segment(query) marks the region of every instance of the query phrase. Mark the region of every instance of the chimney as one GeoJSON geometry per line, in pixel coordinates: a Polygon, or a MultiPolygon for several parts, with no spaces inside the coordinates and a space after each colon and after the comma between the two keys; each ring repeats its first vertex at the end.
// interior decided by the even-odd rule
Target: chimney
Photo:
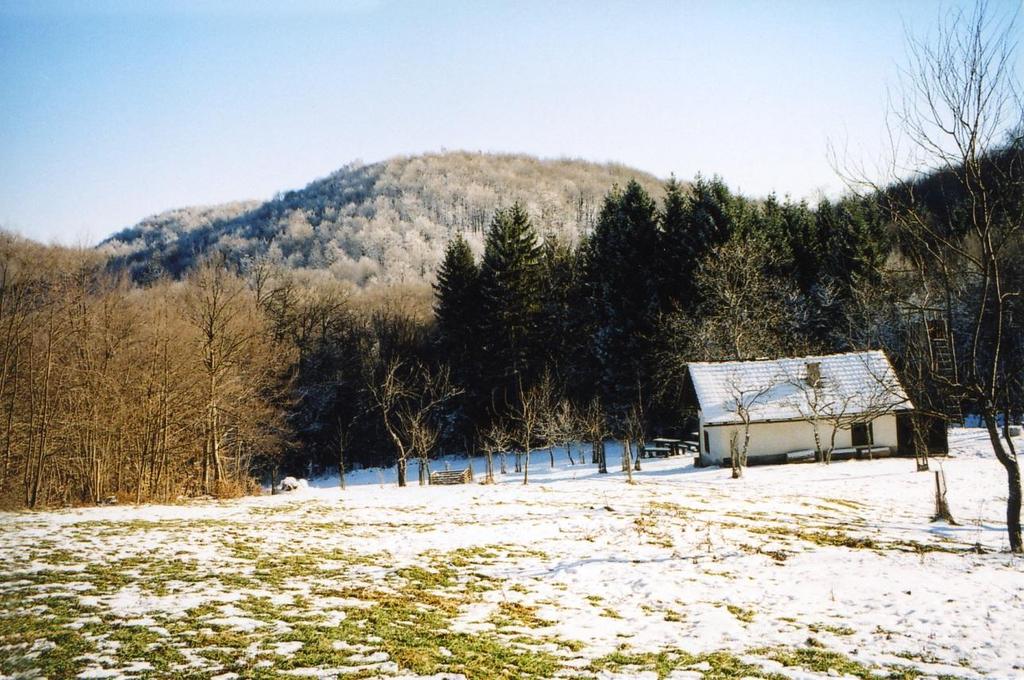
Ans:
{"type": "Polygon", "coordinates": [[[820,362],[806,362],[806,383],[813,388],[817,388],[821,386],[821,379],[820,362]]]}

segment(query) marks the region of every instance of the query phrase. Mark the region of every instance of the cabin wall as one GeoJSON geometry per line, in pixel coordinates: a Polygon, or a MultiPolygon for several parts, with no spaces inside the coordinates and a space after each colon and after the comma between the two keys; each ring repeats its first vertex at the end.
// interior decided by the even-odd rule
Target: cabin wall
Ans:
{"type": "MultiPolygon", "coordinates": [[[[813,424],[805,421],[771,423],[754,423],[750,425],[750,440],[747,453],[748,457],[789,453],[795,451],[815,449],[813,424]]],[[[742,446],[743,426],[739,425],[705,427],[701,422],[701,443],[705,441],[704,435],[706,431],[709,450],[705,452],[702,445],[701,457],[704,464],[718,464],[731,456],[730,439],[735,432],[740,446],[742,446]]],[[[896,418],[893,413],[876,418],[873,422],[873,440],[875,446],[890,446],[895,450],[897,443],[896,418]]],[[[847,448],[852,446],[852,433],[848,428],[836,432],[835,448],[847,448]]],[[[820,423],[819,431],[823,448],[828,448],[832,428],[826,423],[820,423]]]]}

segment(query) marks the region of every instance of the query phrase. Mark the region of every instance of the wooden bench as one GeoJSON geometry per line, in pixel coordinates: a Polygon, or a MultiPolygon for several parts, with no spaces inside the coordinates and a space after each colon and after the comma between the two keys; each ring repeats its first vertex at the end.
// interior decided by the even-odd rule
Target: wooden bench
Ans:
{"type": "Polygon", "coordinates": [[[882,458],[889,458],[892,454],[891,447],[885,446],[872,445],[870,446],[857,446],[858,458],[865,458],[869,459],[882,458]]]}
{"type": "Polygon", "coordinates": [[[431,472],[429,480],[431,485],[449,485],[466,484],[472,482],[473,478],[473,474],[471,469],[467,468],[462,470],[440,471],[431,472]]]}
{"type": "Polygon", "coordinates": [[[837,448],[832,451],[832,460],[868,459],[881,458],[886,458],[891,456],[891,448],[887,446],[873,445],[856,445],[858,446],[837,448]]]}
{"type": "Polygon", "coordinates": [[[791,462],[810,461],[814,461],[816,457],[816,451],[813,449],[805,449],[803,450],[799,450],[791,451],[786,454],[787,461],[791,462]]]}

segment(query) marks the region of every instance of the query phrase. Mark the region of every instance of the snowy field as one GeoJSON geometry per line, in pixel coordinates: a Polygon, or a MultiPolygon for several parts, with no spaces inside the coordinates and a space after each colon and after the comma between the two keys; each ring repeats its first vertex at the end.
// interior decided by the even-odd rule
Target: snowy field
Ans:
{"type": "Polygon", "coordinates": [[[628,486],[613,448],[609,476],[559,457],[553,470],[544,451],[533,454],[529,487],[511,473],[494,486],[426,487],[413,486],[395,489],[391,472],[371,470],[351,474],[346,491],[328,479],[293,494],[168,506],[92,508],[53,512],[0,514],[0,677],[76,677],[273,678],[277,677],[612,678],[1024,677],[1024,561],[1005,553],[1005,478],[980,429],[951,433],[952,458],[932,463],[946,469],[951,509],[959,526],[931,522],[934,478],[904,459],[752,468],[740,482],[729,479],[728,469],[695,469],[682,457],[647,462],[628,486]]]}

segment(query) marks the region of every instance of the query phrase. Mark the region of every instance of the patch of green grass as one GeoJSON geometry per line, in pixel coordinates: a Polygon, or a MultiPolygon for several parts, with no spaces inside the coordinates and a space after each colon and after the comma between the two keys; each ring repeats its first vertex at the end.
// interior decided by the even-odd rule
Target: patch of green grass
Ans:
{"type": "Polygon", "coordinates": [[[461,568],[469,566],[473,564],[491,564],[500,556],[495,546],[471,546],[457,549],[448,554],[448,562],[452,567],[461,568]]]}
{"type": "Polygon", "coordinates": [[[836,505],[853,509],[860,509],[864,507],[864,504],[857,502],[839,498],[822,498],[821,500],[832,505],[836,505]]]}
{"type": "Polygon", "coordinates": [[[536,616],[536,607],[515,602],[504,601],[499,603],[497,609],[489,620],[499,628],[511,626],[517,626],[531,628],[536,628],[548,626],[551,622],[536,616]]]}
{"type": "Polygon", "coordinates": [[[119,643],[116,652],[117,660],[123,664],[140,661],[148,662],[157,671],[166,673],[176,666],[186,663],[184,655],[177,649],[163,636],[145,626],[124,626],[116,625],[107,638],[119,643]]]}
{"type": "Polygon", "coordinates": [[[822,546],[881,551],[888,550],[896,550],[906,552],[924,553],[939,552],[957,554],[970,552],[972,548],[963,548],[935,543],[923,543],[907,540],[883,542],[867,537],[852,536],[840,530],[812,530],[797,526],[774,525],[768,526],[750,526],[732,525],[755,534],[767,535],[776,539],[793,538],[822,546]]]}
{"type": "MultiPolygon", "coordinates": [[[[80,568],[31,571],[32,561],[19,562],[17,570],[0,575],[0,675],[73,678],[88,666],[116,671],[146,661],[151,668],[131,672],[142,677],[204,678],[231,671],[243,678],[278,678],[297,667],[353,667],[346,677],[374,677],[391,672],[359,654],[382,654],[402,671],[420,674],[454,673],[473,679],[549,678],[561,670],[565,656],[580,651],[583,643],[530,633],[546,625],[533,604],[504,603],[495,614],[497,629],[469,634],[453,630],[454,620],[468,604],[481,601],[480,593],[501,585],[475,567],[506,558],[547,559],[545,553],[515,546],[498,545],[466,548],[448,553],[424,553],[414,564],[390,570],[369,588],[349,573],[352,566],[389,564],[390,556],[339,549],[307,550],[300,554],[271,550],[249,540],[236,523],[218,528],[213,540],[223,542],[229,559],[199,564],[190,550],[166,551],[87,563],[80,568]],[[90,596],[107,596],[129,587],[167,597],[180,590],[210,592],[210,600],[177,616],[148,611],[156,625],[130,625],[101,606],[81,607],[77,596],[39,597],[63,585],[83,589],[90,596]],[[249,632],[212,622],[225,615],[219,592],[251,593],[230,603],[261,625],[249,632]],[[343,618],[328,625],[328,616],[301,593],[357,601],[342,604],[343,618]],[[291,656],[274,653],[274,642],[303,642],[291,656]],[[291,595],[291,600],[254,595],[255,590],[291,595]],[[90,621],[80,628],[67,628],[67,623],[90,621]]],[[[118,536],[150,531],[209,530],[207,526],[172,521],[112,523],[83,528],[89,541],[106,532],[118,536]]],[[[37,557],[47,563],[68,561],[54,546],[42,546],[37,557]]],[[[529,583],[512,586],[529,593],[529,583]]]]}
{"type": "Polygon", "coordinates": [[[743,678],[759,678],[769,680],[783,680],[784,676],[768,672],[758,666],[744,662],[735,655],[723,651],[696,655],[675,649],[664,650],[656,652],[631,652],[624,647],[615,652],[594,660],[589,667],[589,671],[597,673],[605,671],[625,673],[655,672],[660,680],[667,677],[677,670],[683,670],[706,662],[709,668],[701,671],[706,680],[737,680],[743,678]]]}
{"type": "Polygon", "coordinates": [[[823,631],[831,633],[838,636],[848,636],[853,635],[856,631],[850,627],[841,625],[821,624],[814,624],[812,623],[807,626],[809,630],[816,633],[823,631]]]}
{"type": "Polygon", "coordinates": [[[783,648],[764,648],[752,651],[752,654],[766,657],[787,667],[799,667],[811,671],[821,673],[828,673],[832,671],[868,680],[877,677],[878,668],[871,668],[840,653],[816,646],[789,649],[783,648]]]}
{"type": "Polygon", "coordinates": [[[365,599],[371,599],[371,606],[345,609],[346,617],[337,627],[329,628],[299,625],[280,639],[304,641],[304,646],[292,658],[282,662],[285,668],[317,666],[359,665],[346,649],[335,649],[333,641],[344,641],[351,645],[368,644],[384,653],[402,669],[418,674],[460,673],[471,679],[550,677],[561,665],[551,654],[506,644],[498,635],[491,633],[466,633],[451,631],[450,626],[454,610],[425,603],[416,590],[415,579],[405,589],[394,593],[382,591],[362,593],[365,599]]]}
{"type": "Polygon", "coordinates": [[[738,605],[727,604],[726,607],[729,612],[737,619],[742,622],[747,623],[752,622],[756,615],[756,611],[752,609],[747,609],[737,606],[738,605]]]}
{"type": "Polygon", "coordinates": [[[51,542],[45,542],[35,546],[29,553],[29,560],[43,562],[49,565],[57,566],[60,565],[75,565],[79,564],[81,560],[81,556],[69,550],[58,548],[51,542]]]}
{"type": "Polygon", "coordinates": [[[418,589],[444,589],[454,587],[454,570],[449,567],[443,565],[428,569],[417,565],[398,569],[394,575],[406,580],[411,587],[418,589]]]}
{"type": "Polygon", "coordinates": [[[244,598],[232,604],[246,612],[247,616],[268,624],[305,622],[312,623],[323,620],[325,616],[314,608],[308,600],[301,596],[296,596],[291,604],[275,604],[270,598],[248,595],[244,598]]]}
{"type": "Polygon", "coordinates": [[[94,614],[97,610],[81,605],[76,596],[54,596],[29,600],[20,595],[5,594],[0,599],[0,675],[27,676],[39,675],[52,679],[75,678],[85,666],[82,656],[96,651],[96,645],[87,635],[89,630],[85,628],[73,629],[68,625],[94,614]]]}

